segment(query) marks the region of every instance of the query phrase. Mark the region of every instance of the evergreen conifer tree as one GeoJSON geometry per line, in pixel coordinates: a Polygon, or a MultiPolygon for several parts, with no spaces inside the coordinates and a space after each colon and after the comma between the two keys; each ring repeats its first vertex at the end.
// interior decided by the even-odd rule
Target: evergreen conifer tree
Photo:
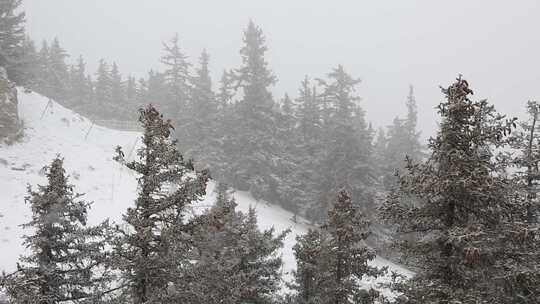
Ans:
{"type": "Polygon", "coordinates": [[[357,303],[374,303],[366,301],[366,291],[361,289],[359,285],[361,280],[365,277],[377,277],[385,273],[386,269],[382,269],[368,265],[368,262],[375,258],[375,252],[364,244],[370,233],[369,228],[370,223],[365,215],[352,203],[350,195],[345,190],[341,190],[337,198],[328,213],[328,221],[323,225],[321,230],[311,230],[305,235],[297,238],[297,243],[294,248],[297,264],[297,270],[295,274],[295,282],[291,287],[297,291],[296,303],[321,303],[334,304],[357,303]]]}
{"type": "Polygon", "coordinates": [[[33,215],[31,221],[23,226],[33,229],[32,233],[24,238],[24,243],[30,251],[29,255],[22,257],[17,265],[17,271],[6,277],[4,281],[11,303],[23,303],[52,304],[69,302],[96,303],[104,299],[112,279],[108,266],[108,255],[106,245],[110,235],[107,221],[95,227],[87,226],[87,218],[89,203],[81,200],[81,195],[74,193],[72,185],[68,184],[68,178],[63,167],[63,159],[57,157],[47,169],[47,185],[38,187],[37,192],[30,188],[27,200],[31,207],[33,215]]]}
{"type": "Polygon", "coordinates": [[[120,72],[117,64],[113,63],[110,74],[111,80],[111,107],[116,110],[117,116],[121,118],[127,117],[129,109],[126,104],[125,85],[120,72]]]}
{"type": "Polygon", "coordinates": [[[323,250],[327,249],[320,231],[316,229],[309,229],[305,235],[297,236],[295,245],[293,249],[295,255],[297,266],[296,270],[293,274],[295,279],[293,283],[290,287],[297,292],[294,298],[294,302],[300,304],[309,304],[322,303],[322,297],[321,290],[323,273],[328,270],[328,265],[321,263],[327,261],[323,258],[327,253],[323,250]]]}
{"type": "Polygon", "coordinates": [[[50,77],[50,83],[49,83],[51,91],[49,96],[59,102],[65,102],[68,96],[69,89],[69,78],[68,67],[65,61],[68,56],[67,52],[60,46],[59,39],[55,38],[52,43],[49,51],[50,77]]]}
{"type": "Polygon", "coordinates": [[[167,88],[168,99],[168,103],[162,107],[161,111],[169,115],[173,118],[176,118],[185,107],[188,101],[190,88],[190,65],[187,60],[187,56],[183,53],[179,45],[179,38],[177,33],[168,43],[164,43],[164,54],[161,58],[161,62],[165,67],[164,76],[167,88]]]}
{"type": "Polygon", "coordinates": [[[80,110],[84,112],[88,111],[89,101],[92,89],[89,85],[87,78],[86,69],[86,64],[82,56],[79,57],[75,65],[72,67],[69,78],[70,78],[70,103],[71,107],[76,110],[80,110]]]}
{"type": "MultiPolygon", "coordinates": [[[[122,235],[115,241],[115,250],[118,257],[118,264],[129,290],[127,302],[136,304],[149,303],[168,303],[174,300],[181,285],[183,270],[189,262],[186,258],[190,248],[188,226],[184,218],[186,209],[190,204],[204,197],[209,176],[206,171],[194,172],[190,161],[184,159],[176,147],[176,141],[171,140],[172,125],[169,120],[164,120],[162,116],[151,104],[150,105],[140,111],[140,121],[144,129],[142,140],[142,146],[137,152],[139,159],[125,164],[131,169],[138,173],[139,194],[134,207],[129,209],[124,217],[127,229],[117,228],[122,235]]],[[[119,147],[117,160],[123,161],[123,153],[119,147]]]]}
{"type": "Polygon", "coordinates": [[[218,192],[216,204],[196,220],[198,224],[194,236],[194,250],[192,258],[196,261],[189,271],[187,289],[183,292],[189,299],[182,299],[186,302],[199,303],[271,303],[277,292],[281,281],[280,269],[281,265],[281,258],[278,253],[287,231],[275,236],[273,229],[261,231],[257,228],[255,212],[252,210],[247,214],[237,211],[235,201],[230,199],[226,187],[218,184],[218,192]]]}
{"type": "Polygon", "coordinates": [[[511,183],[506,176],[507,162],[496,156],[494,151],[505,146],[503,139],[510,131],[514,122],[495,112],[494,107],[488,104],[486,100],[473,101],[468,97],[473,93],[464,79],[458,78],[454,84],[442,90],[446,98],[438,107],[442,120],[436,138],[430,140],[429,146],[431,153],[426,161],[418,163],[409,162],[407,174],[400,176],[400,190],[389,196],[382,208],[382,216],[398,227],[398,232],[415,236],[400,242],[402,252],[417,259],[417,274],[402,290],[409,299],[409,303],[533,303],[527,300],[529,291],[524,286],[517,288],[516,282],[523,278],[523,274],[530,270],[524,257],[527,253],[526,247],[534,245],[535,237],[525,233],[519,219],[525,212],[514,196],[511,183]]]}
{"type": "Polygon", "coordinates": [[[95,83],[94,94],[95,102],[92,108],[92,114],[99,117],[103,119],[111,118],[112,113],[110,110],[112,107],[112,80],[109,66],[105,60],[101,59],[99,62],[98,68],[96,74],[96,79],[95,83]]]}
{"type": "Polygon", "coordinates": [[[25,13],[20,11],[22,0],[4,0],[0,2],[0,67],[3,67],[7,70],[9,78],[11,79],[20,85],[24,83],[24,74],[21,70],[21,68],[23,61],[25,33],[24,25],[25,21],[25,13]]]}
{"type": "Polygon", "coordinates": [[[364,113],[357,103],[361,99],[355,94],[356,86],[361,80],[354,78],[347,73],[342,66],[338,66],[328,75],[329,81],[319,80],[323,88],[324,103],[326,104],[326,112],[324,120],[323,139],[324,148],[320,160],[321,180],[317,183],[320,195],[318,202],[311,210],[311,216],[319,220],[323,219],[328,208],[327,204],[330,200],[328,195],[337,192],[343,185],[347,187],[356,202],[362,205],[363,210],[370,213],[374,213],[374,186],[376,182],[376,172],[371,159],[372,141],[368,126],[365,121],[364,113]]]}
{"type": "Polygon", "coordinates": [[[280,181],[276,180],[271,173],[274,166],[273,159],[280,158],[280,145],[277,141],[275,132],[278,115],[270,89],[277,79],[269,69],[265,56],[267,49],[264,36],[262,30],[251,21],[244,33],[244,45],[240,51],[242,59],[242,66],[235,73],[236,86],[242,89],[243,97],[236,105],[235,114],[237,115],[233,133],[235,137],[231,137],[231,155],[225,156],[231,159],[231,167],[234,171],[235,179],[233,183],[238,189],[250,190],[255,197],[275,201],[276,197],[275,191],[280,181]]]}

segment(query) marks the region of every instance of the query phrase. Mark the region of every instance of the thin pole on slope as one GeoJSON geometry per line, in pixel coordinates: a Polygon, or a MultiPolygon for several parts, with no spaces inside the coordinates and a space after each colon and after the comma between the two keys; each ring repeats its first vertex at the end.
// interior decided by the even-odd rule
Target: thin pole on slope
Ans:
{"type": "Polygon", "coordinates": [[[128,156],[127,159],[129,160],[134,151],[137,144],[139,140],[139,137],[137,137],[135,142],[132,147],[129,153],[128,152],[128,156]]]}
{"type": "Polygon", "coordinates": [[[40,117],[40,120],[43,119],[44,116],[48,108],[52,106],[52,102],[50,98],[49,97],[47,104],[42,113],[40,117]]]}
{"type": "Polygon", "coordinates": [[[115,173],[112,174],[111,191],[111,204],[114,204],[114,193],[115,189],[114,191],[115,177],[115,173]]]}
{"type": "Polygon", "coordinates": [[[85,136],[85,140],[87,140],[87,138],[94,125],[94,121],[92,121],[92,123],[90,127],[85,136]]]}

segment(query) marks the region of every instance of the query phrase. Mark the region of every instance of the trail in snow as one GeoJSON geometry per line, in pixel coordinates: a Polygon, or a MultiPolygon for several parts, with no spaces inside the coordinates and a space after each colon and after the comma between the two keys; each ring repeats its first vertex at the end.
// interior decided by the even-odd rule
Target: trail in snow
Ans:
{"type": "MultiPolygon", "coordinates": [[[[25,250],[20,242],[24,232],[20,225],[30,220],[30,210],[24,199],[27,194],[27,185],[45,184],[46,180],[42,170],[43,166],[48,165],[58,153],[65,158],[65,168],[70,177],[70,182],[75,185],[77,192],[86,194],[83,199],[94,202],[89,215],[90,223],[96,223],[108,218],[119,223],[125,210],[132,205],[136,196],[136,177],[133,172],[112,160],[116,146],[121,145],[129,161],[135,157],[135,145],[139,142],[140,133],[112,130],[94,125],[87,119],[53,102],[47,107],[48,99],[34,93],[20,93],[19,112],[26,126],[24,142],[9,146],[0,146],[0,271],[14,271],[17,259],[25,250]]],[[[290,228],[291,232],[287,237],[282,251],[284,264],[283,271],[285,278],[290,279],[290,273],[295,267],[295,261],[292,249],[297,235],[304,234],[310,226],[300,218],[298,224],[291,222],[292,214],[277,206],[253,199],[249,193],[237,191],[234,195],[240,211],[247,211],[250,206],[256,208],[260,227],[266,229],[273,226],[278,232],[290,228]]],[[[389,266],[390,269],[411,276],[409,271],[384,259],[378,258],[372,264],[379,266],[389,266]]],[[[206,206],[212,203],[215,197],[213,190],[215,185],[212,181],[208,187],[207,196],[200,206],[206,206]]],[[[383,278],[375,281],[364,281],[370,285],[389,279],[383,278]]]]}

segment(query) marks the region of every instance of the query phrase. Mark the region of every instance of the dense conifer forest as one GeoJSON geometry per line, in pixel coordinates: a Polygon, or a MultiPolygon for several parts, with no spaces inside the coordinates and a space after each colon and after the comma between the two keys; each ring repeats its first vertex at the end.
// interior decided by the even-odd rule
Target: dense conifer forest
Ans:
{"type": "Polygon", "coordinates": [[[106,221],[92,226],[87,219],[91,203],[72,185],[60,154],[45,167],[46,184],[29,186],[26,201],[32,213],[23,242],[28,252],[15,262],[17,271],[0,276],[0,292],[8,303],[56,304],[61,303],[296,303],[300,304],[391,303],[538,303],[540,296],[540,253],[538,180],[540,155],[538,118],[540,103],[533,101],[523,104],[529,116],[518,119],[500,113],[456,70],[455,81],[442,86],[437,108],[439,124],[435,135],[425,142],[418,127],[418,107],[413,86],[403,94],[403,114],[394,118],[390,126],[376,129],[362,105],[362,81],[339,64],[323,75],[307,75],[298,85],[298,91],[275,97],[272,90],[278,79],[266,55],[269,48],[264,31],[253,19],[240,33],[243,43],[238,46],[240,65],[223,71],[221,79],[212,79],[209,66],[213,55],[202,49],[199,56],[187,56],[178,33],[163,43],[162,54],[155,54],[164,67],[138,79],[124,72],[115,62],[99,61],[97,71],[88,70],[83,56],[73,56],[61,45],[61,37],[36,42],[26,33],[22,0],[0,0],[0,138],[3,142],[0,149],[24,140],[24,123],[19,121],[12,104],[14,88],[38,93],[100,124],[113,121],[135,125],[142,134],[135,161],[125,159],[126,151],[117,146],[114,160],[138,176],[137,198],[125,212],[121,223],[106,221]],[[297,236],[294,251],[297,267],[289,282],[281,274],[283,240],[290,231],[260,230],[255,209],[245,212],[237,211],[232,189],[249,192],[254,198],[280,206],[294,214],[293,222],[303,217],[311,226],[307,234],[297,236]],[[369,263],[379,254],[411,269],[415,274],[410,278],[369,263]],[[215,204],[196,215],[188,209],[205,197],[209,180],[219,183],[215,204]],[[360,283],[365,278],[392,277],[385,288],[392,294],[382,294],[380,288],[364,289],[360,283]]]}

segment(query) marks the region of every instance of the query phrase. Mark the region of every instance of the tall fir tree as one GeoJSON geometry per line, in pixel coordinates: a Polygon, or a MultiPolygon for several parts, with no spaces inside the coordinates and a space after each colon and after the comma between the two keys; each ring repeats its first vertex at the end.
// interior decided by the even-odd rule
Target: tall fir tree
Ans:
{"type": "Polygon", "coordinates": [[[20,85],[24,84],[25,79],[23,70],[24,60],[23,62],[24,50],[25,30],[24,26],[25,22],[25,13],[21,11],[22,0],[4,0],[0,2],[0,67],[4,67],[7,71],[9,78],[13,81],[20,85]]]}
{"type": "Polygon", "coordinates": [[[29,36],[25,36],[23,44],[21,62],[19,66],[18,66],[20,78],[18,78],[24,80],[20,84],[28,88],[33,89],[36,84],[36,79],[39,74],[39,69],[38,52],[35,43],[29,36]]]}
{"type": "Polygon", "coordinates": [[[56,37],[51,44],[49,52],[50,72],[50,77],[51,82],[49,83],[51,91],[49,96],[59,102],[65,103],[68,96],[69,89],[69,80],[68,67],[66,63],[66,59],[68,56],[67,52],[60,46],[59,40],[56,37]]]}
{"type": "Polygon", "coordinates": [[[407,140],[408,142],[405,150],[408,157],[414,160],[420,160],[423,155],[422,146],[420,142],[420,138],[421,132],[418,131],[418,110],[416,100],[414,93],[414,87],[410,84],[406,104],[407,110],[407,114],[404,126],[406,130],[407,134],[407,140]]]}
{"type": "Polygon", "coordinates": [[[529,101],[527,107],[528,119],[521,122],[517,131],[513,133],[509,140],[509,145],[518,153],[512,153],[512,165],[517,169],[514,174],[516,178],[516,182],[526,195],[526,207],[527,213],[526,218],[527,222],[532,223],[537,222],[538,213],[540,209],[538,205],[536,190],[540,181],[539,162],[540,164],[540,154],[538,148],[540,141],[539,127],[540,123],[540,104],[535,101],[529,101]]]}
{"type": "Polygon", "coordinates": [[[203,49],[199,61],[199,66],[195,69],[195,74],[192,80],[190,99],[185,109],[187,116],[181,117],[178,123],[180,127],[177,133],[180,142],[187,156],[193,157],[198,166],[205,167],[219,163],[220,159],[220,148],[219,135],[216,133],[219,128],[218,101],[212,89],[212,80],[210,74],[209,65],[210,55],[203,49]]]}
{"type": "MultiPolygon", "coordinates": [[[[122,235],[115,241],[115,249],[118,259],[118,265],[123,274],[123,279],[128,287],[127,302],[136,304],[149,303],[171,303],[175,297],[175,292],[182,284],[182,271],[189,263],[187,253],[190,249],[185,212],[189,205],[199,200],[205,195],[207,183],[209,176],[207,171],[194,172],[190,161],[184,159],[176,147],[176,141],[171,139],[172,126],[169,120],[164,120],[162,115],[151,105],[140,110],[140,121],[144,129],[141,148],[136,152],[140,158],[125,165],[141,175],[138,179],[139,191],[134,208],[129,208],[124,217],[127,229],[117,228],[122,235]],[[166,190],[169,186],[171,191],[166,190]]],[[[123,153],[119,147],[116,160],[123,161],[123,153]]]]}
{"type": "Polygon", "coordinates": [[[94,90],[95,94],[94,96],[95,100],[91,113],[95,116],[102,118],[111,118],[112,112],[108,110],[112,108],[112,80],[111,76],[110,67],[104,59],[100,59],[98,67],[96,74],[95,86],[94,90]]]}
{"type": "Polygon", "coordinates": [[[127,107],[125,91],[125,84],[124,82],[118,66],[114,61],[110,72],[111,81],[111,107],[116,109],[117,118],[118,117],[125,119],[129,114],[130,107],[127,107]]]}
{"type": "Polygon", "coordinates": [[[314,206],[310,212],[312,217],[319,220],[323,219],[328,208],[325,204],[331,200],[330,195],[337,192],[342,186],[346,186],[357,203],[361,204],[363,211],[370,214],[374,214],[374,186],[376,182],[376,171],[371,160],[372,141],[368,126],[365,121],[364,112],[359,107],[358,103],[360,99],[355,93],[356,87],[360,80],[354,78],[347,73],[342,66],[337,66],[328,76],[328,80],[318,80],[323,88],[323,96],[326,109],[323,113],[323,143],[324,147],[320,162],[321,179],[318,183],[319,195],[318,204],[314,206]]]}
{"type": "Polygon", "coordinates": [[[420,161],[423,157],[423,148],[420,142],[420,133],[417,129],[418,116],[416,103],[413,86],[410,85],[406,103],[407,113],[405,118],[395,117],[392,123],[388,128],[386,144],[386,149],[381,151],[379,164],[382,175],[382,183],[387,191],[397,187],[398,181],[396,177],[396,172],[405,170],[406,163],[406,157],[414,161],[420,161]]]}
{"type": "Polygon", "coordinates": [[[375,259],[375,252],[364,244],[370,233],[368,219],[352,201],[350,196],[345,190],[341,190],[328,213],[328,219],[320,231],[311,230],[305,235],[297,238],[298,243],[294,248],[297,264],[297,270],[295,274],[295,282],[292,286],[297,292],[296,303],[323,303],[334,304],[357,303],[374,303],[368,301],[370,293],[360,288],[360,281],[366,277],[371,277],[375,278],[385,273],[386,269],[371,266],[367,263],[375,259]]]}
{"type": "Polygon", "coordinates": [[[177,116],[183,114],[179,111],[183,111],[189,99],[190,83],[190,64],[187,60],[187,56],[182,51],[179,44],[179,37],[176,33],[169,43],[163,43],[164,53],[161,59],[161,63],[165,66],[164,77],[166,82],[168,98],[167,99],[167,104],[163,104],[161,111],[173,118],[176,118],[177,116]]]}
{"type": "Polygon", "coordinates": [[[73,109],[77,111],[81,111],[85,113],[88,111],[89,102],[92,88],[89,84],[87,77],[86,68],[86,64],[82,56],[79,56],[76,63],[70,71],[70,94],[69,92],[70,99],[69,103],[73,109]]]}
{"type": "Polygon", "coordinates": [[[45,96],[51,96],[52,92],[51,86],[52,80],[52,76],[50,60],[50,51],[48,43],[44,40],[38,53],[38,66],[37,68],[38,74],[35,81],[35,90],[39,93],[45,96]]]}
{"type": "Polygon", "coordinates": [[[57,157],[47,169],[47,185],[38,187],[37,192],[29,188],[27,200],[32,210],[32,220],[23,226],[32,229],[32,233],[24,237],[24,243],[31,253],[22,257],[17,265],[17,271],[5,278],[4,282],[11,303],[25,303],[52,304],[69,302],[88,303],[97,303],[104,300],[113,277],[110,273],[109,267],[108,254],[106,246],[110,237],[108,222],[92,227],[87,225],[87,219],[90,203],[81,200],[81,195],[75,193],[72,185],[68,184],[68,179],[63,166],[63,159],[57,157]]]}
{"type": "Polygon", "coordinates": [[[409,299],[409,303],[489,303],[533,303],[536,298],[521,282],[532,269],[525,258],[530,247],[535,245],[536,237],[528,234],[520,219],[527,212],[515,197],[511,181],[507,177],[507,164],[495,150],[506,148],[504,137],[510,130],[515,121],[499,114],[486,100],[473,101],[469,98],[472,92],[467,82],[460,77],[454,84],[442,90],[446,98],[438,107],[442,120],[436,137],[428,142],[431,153],[426,161],[415,163],[409,161],[407,174],[400,176],[400,189],[389,196],[381,209],[383,218],[396,225],[400,234],[410,234],[415,237],[400,242],[401,251],[417,259],[417,274],[402,290],[409,299]],[[411,196],[415,202],[410,204],[411,196]]]}
{"type": "Polygon", "coordinates": [[[129,74],[126,81],[125,90],[126,104],[129,109],[128,118],[131,119],[134,115],[132,114],[136,112],[133,110],[142,106],[138,104],[137,98],[138,92],[138,90],[139,90],[137,81],[135,77],[130,75],[129,74]]]}
{"type": "Polygon", "coordinates": [[[234,200],[230,199],[226,188],[219,184],[216,204],[196,220],[199,224],[194,235],[193,267],[188,271],[187,288],[183,293],[185,294],[184,302],[199,303],[272,303],[281,282],[280,270],[282,263],[279,251],[283,244],[283,239],[288,231],[276,235],[273,229],[262,231],[257,228],[255,212],[252,210],[247,214],[237,211],[234,200]]]}
{"type": "Polygon", "coordinates": [[[235,179],[232,184],[239,189],[250,190],[255,197],[275,201],[276,197],[276,188],[280,181],[276,180],[271,173],[274,166],[273,160],[277,159],[280,153],[279,144],[274,133],[276,129],[276,122],[278,114],[275,110],[275,105],[270,88],[277,80],[269,68],[265,56],[266,51],[265,38],[261,29],[251,21],[244,33],[244,45],[240,51],[242,59],[242,66],[235,71],[235,78],[236,86],[242,89],[243,97],[236,105],[235,114],[237,115],[235,129],[228,145],[233,149],[226,157],[231,159],[231,168],[235,179]]]}
{"type": "Polygon", "coordinates": [[[293,248],[297,266],[293,273],[294,279],[293,283],[289,287],[297,293],[293,297],[294,303],[303,304],[309,304],[322,303],[322,281],[323,274],[330,266],[325,264],[328,260],[323,258],[328,255],[326,251],[327,247],[324,238],[319,229],[309,229],[307,233],[296,237],[296,243],[293,248]]]}

